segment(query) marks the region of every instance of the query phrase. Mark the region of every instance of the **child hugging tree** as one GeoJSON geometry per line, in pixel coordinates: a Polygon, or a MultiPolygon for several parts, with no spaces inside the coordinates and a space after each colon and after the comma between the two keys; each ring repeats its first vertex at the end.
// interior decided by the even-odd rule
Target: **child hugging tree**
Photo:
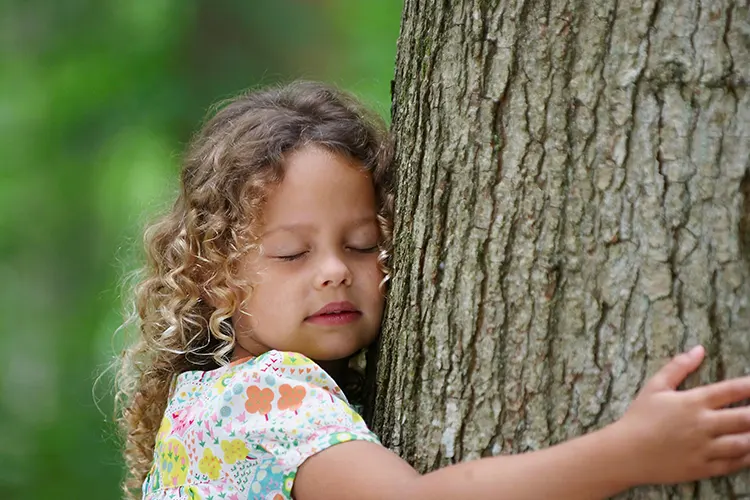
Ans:
{"type": "Polygon", "coordinates": [[[750,409],[725,407],[750,396],[750,377],[683,391],[675,389],[704,360],[701,346],[676,357],[650,380],[622,419],[600,430],[544,450],[513,456],[498,456],[455,465],[422,475],[381,445],[346,398],[353,378],[347,364],[350,358],[377,338],[384,308],[392,235],[394,165],[387,131],[379,119],[346,94],[324,84],[299,82],[242,94],[222,107],[195,136],[184,158],[179,195],[170,212],[145,231],[147,266],[135,292],[139,339],[124,352],[118,380],[128,473],[123,487],[127,498],[159,499],[389,499],[404,498],[593,499],[607,497],[637,485],[674,483],[727,474],[750,465],[750,409]]]}

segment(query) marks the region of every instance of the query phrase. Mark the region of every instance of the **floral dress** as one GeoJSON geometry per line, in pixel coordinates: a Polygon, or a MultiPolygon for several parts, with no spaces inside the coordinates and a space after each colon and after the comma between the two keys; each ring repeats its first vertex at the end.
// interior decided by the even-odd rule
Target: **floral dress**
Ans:
{"type": "Polygon", "coordinates": [[[143,485],[143,498],[147,500],[202,500],[289,499],[297,469],[307,458],[333,445],[352,440],[379,441],[349,404],[342,391],[325,371],[307,357],[293,352],[269,351],[260,356],[238,361],[211,371],[193,371],[180,374],[174,380],[165,414],[156,438],[153,465],[143,485]]]}

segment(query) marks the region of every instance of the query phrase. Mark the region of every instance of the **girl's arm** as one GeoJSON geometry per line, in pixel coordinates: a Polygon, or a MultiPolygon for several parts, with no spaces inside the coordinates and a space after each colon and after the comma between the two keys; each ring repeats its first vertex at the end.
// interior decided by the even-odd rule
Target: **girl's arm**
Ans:
{"type": "Polygon", "coordinates": [[[750,376],[685,391],[676,391],[677,386],[699,366],[704,356],[703,348],[696,349],[676,357],[650,380],[621,420],[598,431],[543,450],[518,455],[492,457],[450,466],[421,476],[404,461],[383,447],[371,443],[357,442],[339,444],[307,459],[298,470],[293,492],[296,500],[337,499],[430,499],[487,498],[518,500],[547,498],[566,499],[603,499],[640,484],[671,484],[727,474],[750,466],[750,407],[722,409],[730,404],[750,397],[750,376]]]}

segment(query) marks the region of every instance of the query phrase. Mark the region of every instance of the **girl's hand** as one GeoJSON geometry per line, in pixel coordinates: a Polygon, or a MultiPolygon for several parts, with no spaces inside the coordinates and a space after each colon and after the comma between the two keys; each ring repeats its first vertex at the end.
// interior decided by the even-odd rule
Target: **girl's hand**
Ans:
{"type": "Polygon", "coordinates": [[[635,484],[669,484],[692,481],[731,473],[750,466],[750,407],[730,408],[726,406],[750,397],[750,377],[738,378],[683,391],[676,390],[688,375],[699,367],[705,356],[705,350],[699,346],[674,358],[649,380],[621,420],[611,426],[617,429],[620,440],[627,453],[630,471],[635,484]]]}

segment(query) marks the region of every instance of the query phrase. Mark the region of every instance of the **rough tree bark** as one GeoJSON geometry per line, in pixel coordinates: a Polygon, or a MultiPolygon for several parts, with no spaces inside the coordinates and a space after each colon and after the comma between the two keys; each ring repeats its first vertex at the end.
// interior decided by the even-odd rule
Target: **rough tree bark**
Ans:
{"type": "MultiPolygon", "coordinates": [[[[378,361],[373,425],[385,443],[422,471],[463,460],[535,449],[590,431],[620,417],[647,377],[676,352],[699,342],[708,348],[710,359],[692,385],[750,373],[750,270],[745,242],[750,242],[750,11],[748,2],[720,0],[585,0],[405,1],[393,97],[393,121],[399,165],[394,276],[378,361]]],[[[677,498],[728,499],[750,493],[750,477],[744,476],[670,488],[640,488],[621,498],[654,499],[677,498]]]]}

